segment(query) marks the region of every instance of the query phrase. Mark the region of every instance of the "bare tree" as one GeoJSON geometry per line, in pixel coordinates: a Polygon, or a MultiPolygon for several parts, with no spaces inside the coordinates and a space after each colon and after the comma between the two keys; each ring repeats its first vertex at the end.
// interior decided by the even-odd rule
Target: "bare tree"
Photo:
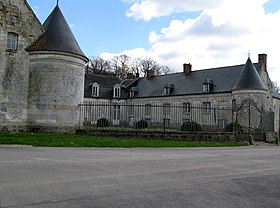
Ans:
{"type": "Polygon", "coordinates": [[[165,73],[165,75],[170,73],[171,71],[169,67],[167,66],[161,66],[161,70],[164,75],[165,73]]]}
{"type": "Polygon", "coordinates": [[[161,74],[161,68],[159,64],[153,59],[149,57],[145,57],[147,58],[142,58],[138,59],[139,69],[140,67],[140,72],[142,76],[145,76],[147,71],[149,70],[153,70],[156,76],[157,75],[161,74]]]}
{"type": "Polygon", "coordinates": [[[110,69],[110,65],[109,61],[105,60],[101,58],[97,58],[93,57],[94,58],[90,59],[89,63],[89,67],[91,68],[89,72],[97,74],[108,74],[106,75],[112,74],[110,69]]]}
{"type": "Polygon", "coordinates": [[[105,60],[101,58],[97,58],[95,57],[90,60],[86,70],[87,73],[104,74],[109,75],[118,76],[124,80],[128,73],[132,73],[137,77],[141,76],[141,78],[145,76],[147,71],[149,70],[153,70],[155,75],[166,74],[170,73],[170,68],[166,66],[163,66],[158,63],[153,59],[151,57],[132,59],[129,56],[125,55],[119,55],[121,56],[116,56],[114,57],[110,60],[105,60]]]}
{"type": "Polygon", "coordinates": [[[130,57],[126,55],[121,55],[119,56],[115,56],[111,61],[111,68],[115,75],[120,77],[120,78],[124,79],[126,76],[130,71],[130,57]]]}

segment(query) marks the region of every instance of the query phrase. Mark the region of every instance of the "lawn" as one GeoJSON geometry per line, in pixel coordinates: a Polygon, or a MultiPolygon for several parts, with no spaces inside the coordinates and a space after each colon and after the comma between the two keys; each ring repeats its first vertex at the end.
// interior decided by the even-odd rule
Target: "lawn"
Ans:
{"type": "Polygon", "coordinates": [[[138,148],[142,147],[149,148],[177,147],[225,147],[244,146],[246,145],[234,142],[199,142],[177,141],[151,140],[130,138],[120,138],[100,136],[77,135],[75,134],[52,134],[30,133],[12,133],[6,134],[0,133],[0,145],[30,145],[36,147],[101,147],[124,148],[138,148]]]}

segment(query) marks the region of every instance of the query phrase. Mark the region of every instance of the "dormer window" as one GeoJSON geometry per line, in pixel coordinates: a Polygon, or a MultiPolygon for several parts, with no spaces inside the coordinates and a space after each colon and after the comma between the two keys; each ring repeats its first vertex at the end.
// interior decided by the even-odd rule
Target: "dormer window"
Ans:
{"type": "Polygon", "coordinates": [[[15,33],[9,32],[7,38],[7,49],[13,50],[17,50],[18,44],[18,35],[15,33]]]}
{"type": "Polygon", "coordinates": [[[170,95],[172,91],[174,88],[174,84],[166,84],[164,88],[164,95],[170,95]]]}
{"type": "Polygon", "coordinates": [[[214,84],[213,80],[207,79],[203,82],[203,92],[207,92],[207,93],[211,91],[213,89],[214,85],[214,84]]]}
{"type": "Polygon", "coordinates": [[[93,83],[92,86],[92,96],[95,97],[99,97],[99,89],[100,85],[97,83],[93,83]]]}
{"type": "Polygon", "coordinates": [[[164,93],[165,95],[169,95],[170,93],[170,88],[164,88],[164,93]]]}
{"type": "Polygon", "coordinates": [[[203,84],[203,92],[210,92],[210,84],[203,84]]]}
{"type": "Polygon", "coordinates": [[[115,85],[114,87],[113,96],[114,98],[118,98],[121,97],[121,86],[119,85],[115,85]]]}
{"type": "Polygon", "coordinates": [[[135,97],[136,93],[138,92],[138,88],[136,87],[132,87],[129,92],[129,97],[131,98],[135,97]]]}

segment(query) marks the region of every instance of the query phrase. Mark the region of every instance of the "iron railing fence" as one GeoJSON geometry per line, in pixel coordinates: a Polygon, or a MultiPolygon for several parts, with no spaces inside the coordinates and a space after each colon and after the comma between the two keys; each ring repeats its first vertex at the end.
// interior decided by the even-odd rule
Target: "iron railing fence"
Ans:
{"type": "Polygon", "coordinates": [[[172,104],[168,103],[120,103],[111,103],[105,102],[103,103],[87,102],[79,105],[80,109],[80,123],[79,128],[86,130],[104,129],[125,130],[147,130],[170,131],[194,131],[217,132],[228,131],[226,128],[237,119],[233,116],[236,115],[232,109],[218,108],[213,108],[208,103],[204,103],[201,105],[192,106],[187,103],[180,104],[176,103],[172,104]]]}

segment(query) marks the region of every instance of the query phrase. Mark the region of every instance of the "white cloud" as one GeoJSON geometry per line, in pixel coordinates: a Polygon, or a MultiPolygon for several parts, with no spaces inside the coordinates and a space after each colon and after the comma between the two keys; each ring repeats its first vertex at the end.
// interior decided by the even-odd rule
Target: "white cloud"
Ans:
{"type": "Polygon", "coordinates": [[[138,49],[128,50],[121,53],[138,57],[144,55],[150,55],[164,65],[168,65],[172,69],[176,71],[182,71],[182,67],[183,63],[191,63],[194,69],[201,69],[224,66],[241,64],[245,63],[248,56],[248,51],[251,51],[251,58],[253,62],[257,62],[258,53],[264,53],[268,54],[268,62],[269,72],[272,80],[277,80],[280,84],[280,68],[278,58],[280,43],[279,39],[280,35],[280,27],[278,27],[280,20],[280,10],[276,13],[265,13],[263,6],[269,0],[218,0],[212,1],[204,0],[160,0],[144,0],[134,1],[127,15],[139,19],[149,20],[154,17],[158,17],[180,11],[184,11],[201,10],[201,14],[196,19],[176,20],[171,21],[168,27],[164,28],[158,33],[154,31],[150,32],[149,39],[151,46],[149,50],[138,49]],[[149,11],[145,8],[152,6],[149,11]]]}
{"type": "Polygon", "coordinates": [[[173,13],[177,13],[189,11],[199,11],[201,10],[214,8],[218,6],[222,0],[183,0],[144,0],[140,1],[140,0],[136,1],[128,0],[122,0],[126,2],[128,1],[133,4],[132,5],[126,14],[129,18],[130,17],[137,19],[143,19],[146,21],[148,21],[155,17],[159,17],[169,15],[173,13]]]}

